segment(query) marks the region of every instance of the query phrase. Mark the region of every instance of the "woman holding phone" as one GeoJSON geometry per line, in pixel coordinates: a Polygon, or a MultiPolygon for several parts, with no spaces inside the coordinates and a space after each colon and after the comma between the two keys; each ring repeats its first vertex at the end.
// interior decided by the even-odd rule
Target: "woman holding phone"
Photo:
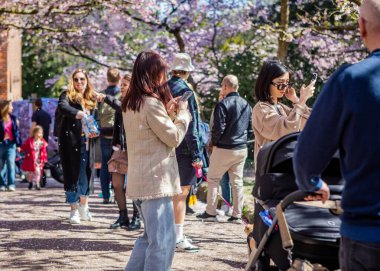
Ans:
{"type": "Polygon", "coordinates": [[[136,240],[131,256],[125,270],[141,271],[146,270],[170,270],[174,254],[176,242],[174,223],[173,198],[181,192],[175,149],[182,141],[185,136],[191,117],[187,109],[187,102],[176,102],[172,97],[166,81],[167,64],[160,55],[152,51],[144,51],[138,55],[134,65],[130,85],[122,103],[123,116],[128,152],[128,178],[126,192],[128,197],[132,199],[138,208],[144,224],[144,234],[136,240]]]}
{"type": "MultiPolygon", "coordinates": [[[[265,62],[262,67],[257,78],[255,88],[255,94],[257,101],[252,113],[252,122],[255,138],[254,161],[256,170],[256,161],[257,155],[261,147],[270,142],[274,141],[287,134],[302,130],[310,114],[310,109],[306,105],[306,101],[313,95],[315,81],[313,81],[307,86],[302,85],[299,98],[290,82],[291,78],[291,74],[287,67],[282,64],[279,60],[271,60],[265,62]],[[284,97],[292,102],[292,107],[288,107],[279,101],[284,97]]],[[[280,270],[286,270],[290,267],[287,253],[284,249],[281,253],[270,253],[272,260],[280,270]]],[[[260,218],[254,221],[255,225],[258,229],[267,229],[260,218]]],[[[275,234],[270,242],[277,244],[281,243],[280,234],[275,234]]],[[[256,234],[262,235],[260,232],[256,234]]]]}
{"type": "Polygon", "coordinates": [[[254,160],[256,169],[256,157],[261,147],[267,143],[278,139],[284,135],[302,130],[310,114],[310,108],[306,106],[306,101],[313,96],[315,80],[312,81],[308,86],[302,85],[300,92],[300,97],[298,97],[295,90],[290,83],[291,78],[291,74],[288,68],[282,64],[279,60],[269,60],[264,63],[259,73],[254,90],[257,102],[253,109],[252,122],[255,138],[254,160]],[[289,107],[279,101],[284,97],[292,102],[292,107],[289,107]]]}

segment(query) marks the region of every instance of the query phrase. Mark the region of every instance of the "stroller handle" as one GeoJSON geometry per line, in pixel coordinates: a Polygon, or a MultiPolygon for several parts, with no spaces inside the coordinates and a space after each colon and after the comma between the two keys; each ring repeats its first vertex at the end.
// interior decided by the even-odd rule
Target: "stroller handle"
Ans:
{"type": "Polygon", "coordinates": [[[283,249],[287,250],[292,249],[294,245],[288,226],[284,213],[285,208],[295,201],[299,201],[304,199],[307,196],[313,194],[313,193],[301,191],[302,190],[298,190],[293,192],[284,198],[276,207],[276,216],[279,226],[280,234],[282,242],[283,249]]]}
{"type": "Polygon", "coordinates": [[[293,192],[288,195],[280,202],[282,210],[286,209],[289,205],[295,201],[300,201],[304,200],[304,198],[310,195],[314,195],[314,193],[312,192],[307,192],[299,190],[293,192]]]}

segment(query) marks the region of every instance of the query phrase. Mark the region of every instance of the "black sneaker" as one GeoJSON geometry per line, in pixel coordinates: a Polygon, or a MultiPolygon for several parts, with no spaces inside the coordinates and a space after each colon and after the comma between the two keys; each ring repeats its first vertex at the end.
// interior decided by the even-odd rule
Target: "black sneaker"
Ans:
{"type": "Polygon", "coordinates": [[[30,191],[33,187],[33,183],[31,182],[29,182],[28,188],[30,191]]]}
{"type": "Polygon", "coordinates": [[[240,218],[235,217],[231,216],[227,221],[227,222],[232,223],[238,224],[242,224],[242,219],[240,218]]]}
{"type": "Polygon", "coordinates": [[[198,218],[203,220],[204,221],[216,222],[217,220],[216,215],[209,215],[205,210],[205,212],[196,216],[198,218]]]}
{"type": "Polygon", "coordinates": [[[191,208],[190,207],[186,207],[186,215],[191,215],[195,214],[195,211],[191,208]]]}

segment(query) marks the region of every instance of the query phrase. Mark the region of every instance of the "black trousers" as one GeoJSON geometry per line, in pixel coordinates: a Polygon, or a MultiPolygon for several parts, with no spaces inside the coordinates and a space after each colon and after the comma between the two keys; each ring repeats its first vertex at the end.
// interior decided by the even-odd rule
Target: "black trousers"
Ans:
{"type": "Polygon", "coordinates": [[[371,243],[356,241],[352,240],[348,238],[342,237],[340,247],[340,254],[339,258],[341,271],[380,271],[380,243],[371,243]]]}

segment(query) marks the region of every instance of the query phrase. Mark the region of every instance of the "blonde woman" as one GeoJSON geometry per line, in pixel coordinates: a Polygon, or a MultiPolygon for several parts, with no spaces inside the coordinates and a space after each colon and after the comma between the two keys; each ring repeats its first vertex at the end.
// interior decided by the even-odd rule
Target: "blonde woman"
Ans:
{"type": "Polygon", "coordinates": [[[97,95],[94,91],[93,87],[85,70],[76,69],[71,76],[67,91],[63,91],[59,98],[56,120],[58,126],[56,133],[58,137],[59,149],[63,171],[64,179],[64,189],[66,193],[67,203],[71,206],[70,219],[70,223],[75,224],[81,224],[81,219],[89,222],[92,218],[88,206],[89,186],[90,172],[88,155],[89,149],[89,140],[96,135],[91,134],[86,137],[82,129],[82,119],[88,115],[92,114],[95,108],[97,95]]]}
{"type": "Polygon", "coordinates": [[[12,102],[8,100],[4,100],[0,102],[0,191],[4,191],[8,188],[8,191],[15,191],[15,164],[16,148],[18,151],[21,145],[21,141],[19,129],[16,117],[11,114],[13,110],[12,102]],[[6,186],[5,179],[7,177],[7,184],[6,186]]]}

